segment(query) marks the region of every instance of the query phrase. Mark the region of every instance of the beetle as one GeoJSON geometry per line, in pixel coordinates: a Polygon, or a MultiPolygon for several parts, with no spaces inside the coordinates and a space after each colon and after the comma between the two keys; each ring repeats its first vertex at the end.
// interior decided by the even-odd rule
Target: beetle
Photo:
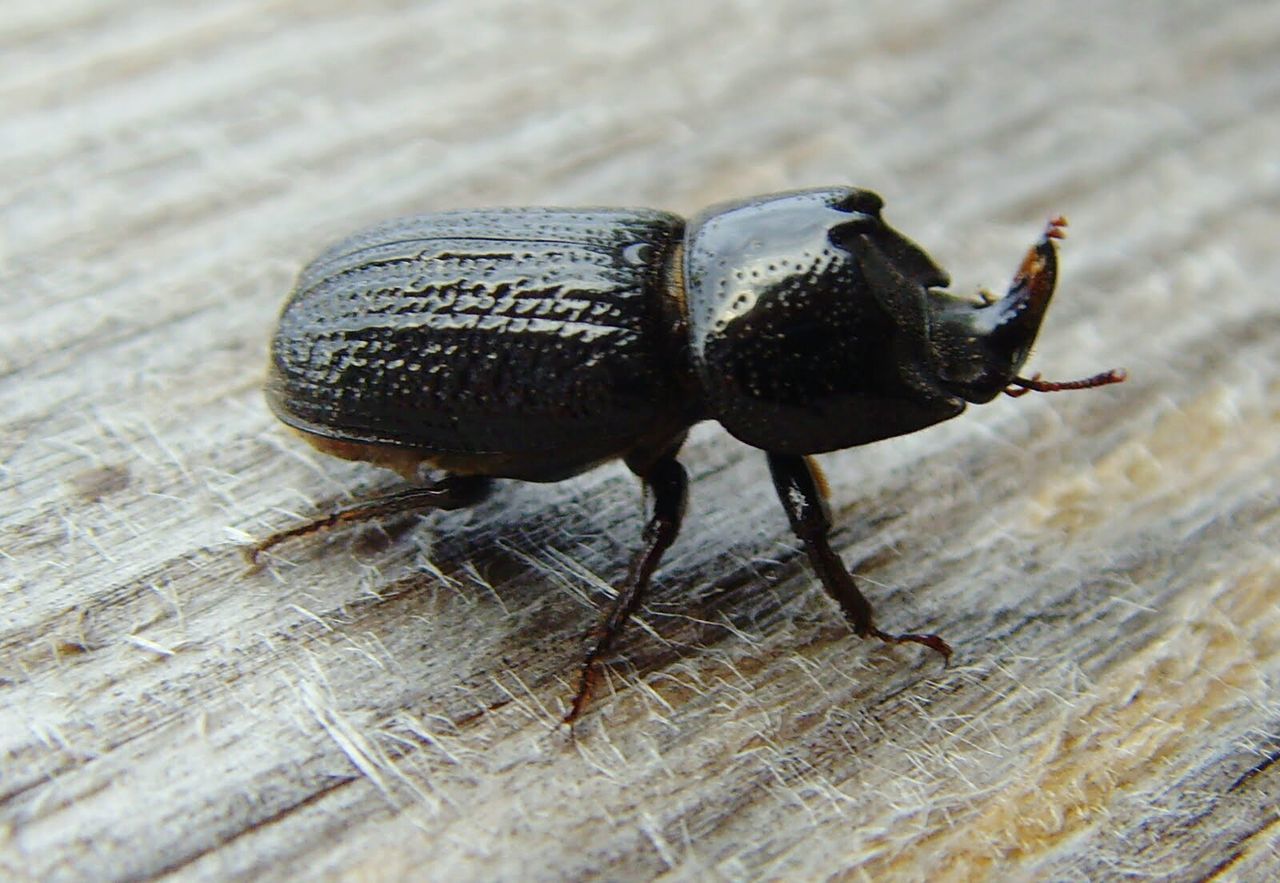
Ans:
{"type": "Polygon", "coordinates": [[[1122,370],[1060,384],[1019,376],[1054,290],[1064,219],[1054,218],[1026,254],[1006,295],[965,298],[946,292],[950,279],[921,248],[883,221],[881,197],[865,189],[832,187],[764,195],[713,207],[689,220],[656,209],[532,208],[442,211],[375,225],[333,246],[304,268],[280,315],[271,348],[267,400],[276,415],[322,452],[394,469],[410,480],[435,469],[435,481],[344,508],[276,533],[252,546],[252,559],[285,540],[337,525],[406,511],[453,510],[478,503],[497,478],[553,483],[619,457],[645,484],[649,510],[642,543],[610,609],[589,639],[566,723],[581,715],[617,636],[642,602],[656,566],[681,529],[688,478],[676,456],[691,425],[709,419],[766,455],[779,500],[817,575],[858,636],[925,645],[949,659],[951,648],[937,634],[887,633],[876,626],[871,606],[827,540],[831,525],[823,478],[810,456],[903,435],[946,420],[999,395],[1101,386],[1124,379],[1122,370]]]}

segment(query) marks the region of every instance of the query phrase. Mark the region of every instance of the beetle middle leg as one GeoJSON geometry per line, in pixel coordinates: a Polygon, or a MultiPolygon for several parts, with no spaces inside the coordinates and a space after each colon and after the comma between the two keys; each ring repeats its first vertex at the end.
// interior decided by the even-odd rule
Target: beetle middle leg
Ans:
{"type": "Polygon", "coordinates": [[[678,534],[687,503],[687,475],[672,451],[648,465],[639,465],[628,458],[628,466],[639,475],[651,493],[652,511],[643,533],[643,545],[632,560],[627,579],[619,591],[608,614],[592,635],[593,639],[582,666],[577,690],[564,722],[570,724],[580,715],[590,698],[597,680],[602,659],[611,648],[627,621],[640,605],[662,556],[678,534]]]}
{"type": "Polygon", "coordinates": [[[777,492],[795,533],[802,542],[810,560],[825,589],[839,604],[846,619],[859,636],[876,638],[887,643],[918,643],[931,648],[949,660],[952,650],[942,638],[933,634],[890,634],[882,631],[874,625],[872,606],[859,589],[840,558],[831,547],[828,540],[831,523],[820,474],[805,456],[768,453],[768,460],[777,492]]]}
{"type": "Polygon", "coordinates": [[[270,535],[246,549],[246,554],[252,564],[257,564],[262,553],[287,540],[329,529],[344,524],[364,521],[405,512],[417,512],[433,510],[455,510],[473,505],[484,499],[492,488],[493,480],[487,476],[449,474],[430,486],[406,490],[355,503],[270,535]]]}

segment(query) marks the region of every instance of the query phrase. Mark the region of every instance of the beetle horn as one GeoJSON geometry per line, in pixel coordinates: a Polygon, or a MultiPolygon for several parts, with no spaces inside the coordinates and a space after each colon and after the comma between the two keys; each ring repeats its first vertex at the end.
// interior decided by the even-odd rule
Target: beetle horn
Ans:
{"type": "MultiPolygon", "coordinates": [[[[1016,347],[1022,346],[1021,342],[1034,340],[1055,287],[1057,264],[1056,250],[1053,240],[1065,238],[1066,219],[1059,216],[1050,220],[1040,240],[1028,251],[1005,297],[989,306],[998,312],[996,336],[1006,333],[1010,334],[1016,347]]],[[[1009,396],[1018,397],[1032,391],[1045,392],[1085,389],[1122,382],[1128,377],[1123,369],[1113,369],[1084,379],[1068,381],[1045,381],[1037,374],[1030,378],[1015,376],[1004,391],[1009,396]]]]}
{"type": "Polygon", "coordinates": [[[1060,216],[1051,219],[1039,241],[1028,250],[1005,296],[987,307],[993,318],[992,337],[1005,341],[1011,353],[1027,350],[1037,334],[1055,289],[1057,272],[1057,255],[1054,241],[1065,237],[1066,219],[1060,216]]]}

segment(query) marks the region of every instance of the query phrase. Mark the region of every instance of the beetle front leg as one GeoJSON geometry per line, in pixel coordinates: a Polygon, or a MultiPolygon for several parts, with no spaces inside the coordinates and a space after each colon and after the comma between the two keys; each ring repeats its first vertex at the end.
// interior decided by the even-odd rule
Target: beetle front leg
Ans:
{"type": "Polygon", "coordinates": [[[246,549],[246,557],[256,566],[262,553],[287,540],[327,530],[342,524],[365,521],[404,512],[438,510],[453,510],[468,507],[481,501],[489,494],[494,480],[486,476],[448,475],[430,486],[410,489],[355,503],[272,534],[246,549]]]}
{"type": "Polygon", "coordinates": [[[840,558],[830,546],[828,539],[831,521],[820,474],[805,456],[768,453],[768,460],[777,492],[795,533],[801,541],[826,591],[836,600],[856,634],[862,637],[873,637],[888,643],[919,643],[931,648],[949,660],[952,650],[942,638],[933,634],[888,634],[875,627],[872,606],[859,589],[840,558]]]}
{"type": "Polygon", "coordinates": [[[687,495],[687,474],[672,453],[641,469],[629,462],[629,466],[641,477],[652,496],[652,513],[643,532],[643,545],[632,561],[626,581],[619,591],[607,616],[593,634],[593,641],[582,665],[578,687],[569,711],[562,720],[569,725],[581,714],[590,698],[597,680],[602,659],[611,648],[630,617],[638,608],[662,556],[678,534],[686,507],[687,495]]]}

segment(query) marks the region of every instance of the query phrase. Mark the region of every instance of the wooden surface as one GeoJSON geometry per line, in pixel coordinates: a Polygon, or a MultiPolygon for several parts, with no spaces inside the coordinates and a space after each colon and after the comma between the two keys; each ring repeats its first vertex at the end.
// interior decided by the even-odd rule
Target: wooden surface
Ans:
{"type": "Polygon", "coordinates": [[[1274,879],[1280,869],[1280,595],[1280,4],[1253,2],[679,2],[358,4],[241,0],[201,5],[8,0],[0,39],[0,877],[40,879],[808,879],[897,880],[1274,879]],[[747,193],[849,182],[881,191],[889,219],[950,269],[960,290],[1002,286],[1050,213],[1070,215],[1060,290],[1029,368],[1067,379],[1122,364],[1131,382],[1098,392],[1000,401],[908,438],[824,457],[843,556],[864,580],[885,628],[939,630],[958,648],[950,669],[919,648],[884,648],[852,638],[797,551],[759,456],[708,424],[695,430],[683,456],[693,478],[690,518],[576,743],[558,725],[582,644],[641,531],[639,487],[617,464],[560,486],[510,485],[480,509],[296,543],[266,572],[246,575],[238,545],[318,510],[397,485],[394,475],[310,453],[271,419],[259,394],[270,324],[298,266],[331,240],[369,221],[420,210],[498,204],[643,204],[684,212],[747,193]]]}

